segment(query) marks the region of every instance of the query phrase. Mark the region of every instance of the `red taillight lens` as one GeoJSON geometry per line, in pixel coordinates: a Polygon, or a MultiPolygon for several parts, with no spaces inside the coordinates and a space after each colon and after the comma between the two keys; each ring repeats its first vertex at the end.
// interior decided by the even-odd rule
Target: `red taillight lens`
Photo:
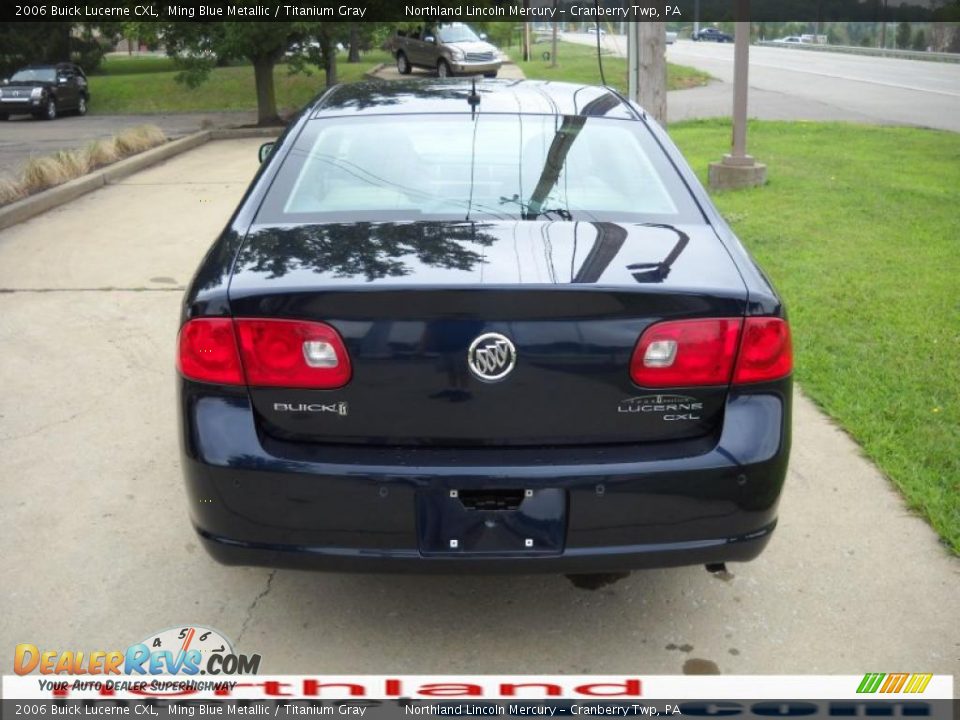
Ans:
{"type": "Polygon", "coordinates": [[[232,318],[198,318],[187,322],[180,330],[178,346],[177,368],[184,377],[193,380],[218,384],[241,385],[245,382],[234,331],[232,318]]]}
{"type": "Polygon", "coordinates": [[[790,374],[792,367],[792,347],[788,323],[779,318],[769,317],[752,317],[745,320],[742,340],[733,380],[735,384],[753,383],[780,379],[790,374]]]}
{"type": "Polygon", "coordinates": [[[645,387],[678,387],[700,385],[724,385],[730,383],[741,326],[740,318],[712,318],[664,322],[655,324],[644,331],[634,351],[631,363],[631,377],[636,384],[645,387]]]}
{"type": "Polygon", "coordinates": [[[645,387],[678,387],[707,385],[744,384],[775,380],[788,376],[792,370],[792,352],[789,326],[783,319],[772,317],[751,317],[744,320],[736,318],[704,319],[662,322],[650,326],[642,335],[634,351],[631,363],[631,377],[636,384],[645,387]]]}
{"type": "Polygon", "coordinates": [[[348,354],[339,334],[331,327],[322,323],[274,319],[236,319],[235,323],[244,370],[249,386],[270,386],[329,389],[341,387],[350,381],[352,370],[348,354]]]}

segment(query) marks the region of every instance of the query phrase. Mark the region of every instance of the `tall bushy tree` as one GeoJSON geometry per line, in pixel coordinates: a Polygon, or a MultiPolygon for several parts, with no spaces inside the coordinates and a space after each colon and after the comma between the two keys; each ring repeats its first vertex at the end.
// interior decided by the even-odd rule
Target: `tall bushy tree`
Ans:
{"type": "Polygon", "coordinates": [[[182,71],[177,79],[191,86],[197,86],[208,78],[210,72],[220,61],[242,58],[253,64],[258,112],[258,125],[278,124],[278,118],[274,78],[274,67],[294,43],[302,43],[309,37],[320,33],[322,23],[284,22],[266,22],[167,22],[151,28],[165,47],[168,54],[175,59],[182,71]]]}
{"type": "Polygon", "coordinates": [[[926,35],[923,29],[918,29],[914,35],[912,42],[912,49],[914,50],[923,51],[927,49],[927,44],[926,35]]]}
{"type": "Polygon", "coordinates": [[[912,30],[909,22],[903,21],[898,24],[895,38],[897,48],[902,49],[906,49],[910,47],[910,45],[912,34],[912,30]]]}

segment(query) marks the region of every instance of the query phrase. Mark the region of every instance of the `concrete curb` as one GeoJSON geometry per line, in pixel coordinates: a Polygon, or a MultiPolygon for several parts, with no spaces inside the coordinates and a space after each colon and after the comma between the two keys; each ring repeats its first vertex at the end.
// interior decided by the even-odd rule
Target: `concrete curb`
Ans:
{"type": "Polygon", "coordinates": [[[277,138],[285,131],[285,126],[273,126],[269,127],[233,128],[219,128],[209,130],[211,140],[243,139],[250,138],[277,138]]]}
{"type": "Polygon", "coordinates": [[[112,164],[63,184],[35,194],[0,208],[0,230],[22,222],[153,165],[157,164],[213,140],[251,138],[261,137],[266,138],[277,137],[283,128],[225,128],[210,130],[203,130],[169,142],[112,164]]]}
{"type": "Polygon", "coordinates": [[[380,63],[375,66],[369,70],[364,73],[365,76],[372,79],[377,79],[379,71],[385,67],[386,63],[380,63]]]}

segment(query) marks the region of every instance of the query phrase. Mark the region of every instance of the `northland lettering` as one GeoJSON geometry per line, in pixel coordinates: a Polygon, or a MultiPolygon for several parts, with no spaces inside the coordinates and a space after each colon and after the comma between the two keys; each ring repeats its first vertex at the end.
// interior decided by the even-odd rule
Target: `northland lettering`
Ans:
{"type": "MultiPolygon", "coordinates": [[[[412,704],[411,698],[421,698],[455,700],[467,698],[472,699],[522,698],[528,700],[542,698],[636,699],[643,696],[641,679],[637,678],[619,678],[614,682],[579,683],[541,682],[532,679],[516,683],[506,682],[492,683],[485,685],[461,682],[414,683],[395,677],[388,677],[368,682],[331,682],[308,678],[287,682],[276,680],[235,680],[219,683],[210,691],[214,699],[226,699],[254,691],[263,699],[304,698],[349,698],[357,700],[367,698],[397,699],[412,704]]],[[[139,697],[165,696],[167,689],[157,691],[151,685],[134,690],[139,697]]],[[[117,691],[105,682],[95,689],[99,697],[114,697],[117,691]]],[[[70,687],[57,688],[57,696],[65,699],[70,697],[70,687]]],[[[197,691],[184,689],[178,696],[181,700],[195,695],[197,691]]],[[[176,682],[181,685],[198,681],[184,680],[176,682]]]]}

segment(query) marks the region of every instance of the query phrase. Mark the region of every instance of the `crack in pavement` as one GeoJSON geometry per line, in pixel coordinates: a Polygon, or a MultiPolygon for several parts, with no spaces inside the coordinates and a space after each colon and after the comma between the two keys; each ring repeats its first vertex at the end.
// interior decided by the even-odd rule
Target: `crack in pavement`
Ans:
{"type": "Polygon", "coordinates": [[[270,591],[272,587],[272,583],[277,573],[277,569],[273,569],[269,574],[265,589],[256,596],[247,608],[246,615],[236,639],[235,646],[239,646],[241,640],[244,635],[251,620],[256,607],[259,603],[270,591]]]}
{"type": "Polygon", "coordinates": [[[18,435],[12,435],[0,437],[0,443],[6,443],[12,441],[19,440],[31,437],[50,428],[68,423],[87,412],[88,408],[72,414],[68,417],[47,423],[36,428],[28,432],[18,435]]]}

